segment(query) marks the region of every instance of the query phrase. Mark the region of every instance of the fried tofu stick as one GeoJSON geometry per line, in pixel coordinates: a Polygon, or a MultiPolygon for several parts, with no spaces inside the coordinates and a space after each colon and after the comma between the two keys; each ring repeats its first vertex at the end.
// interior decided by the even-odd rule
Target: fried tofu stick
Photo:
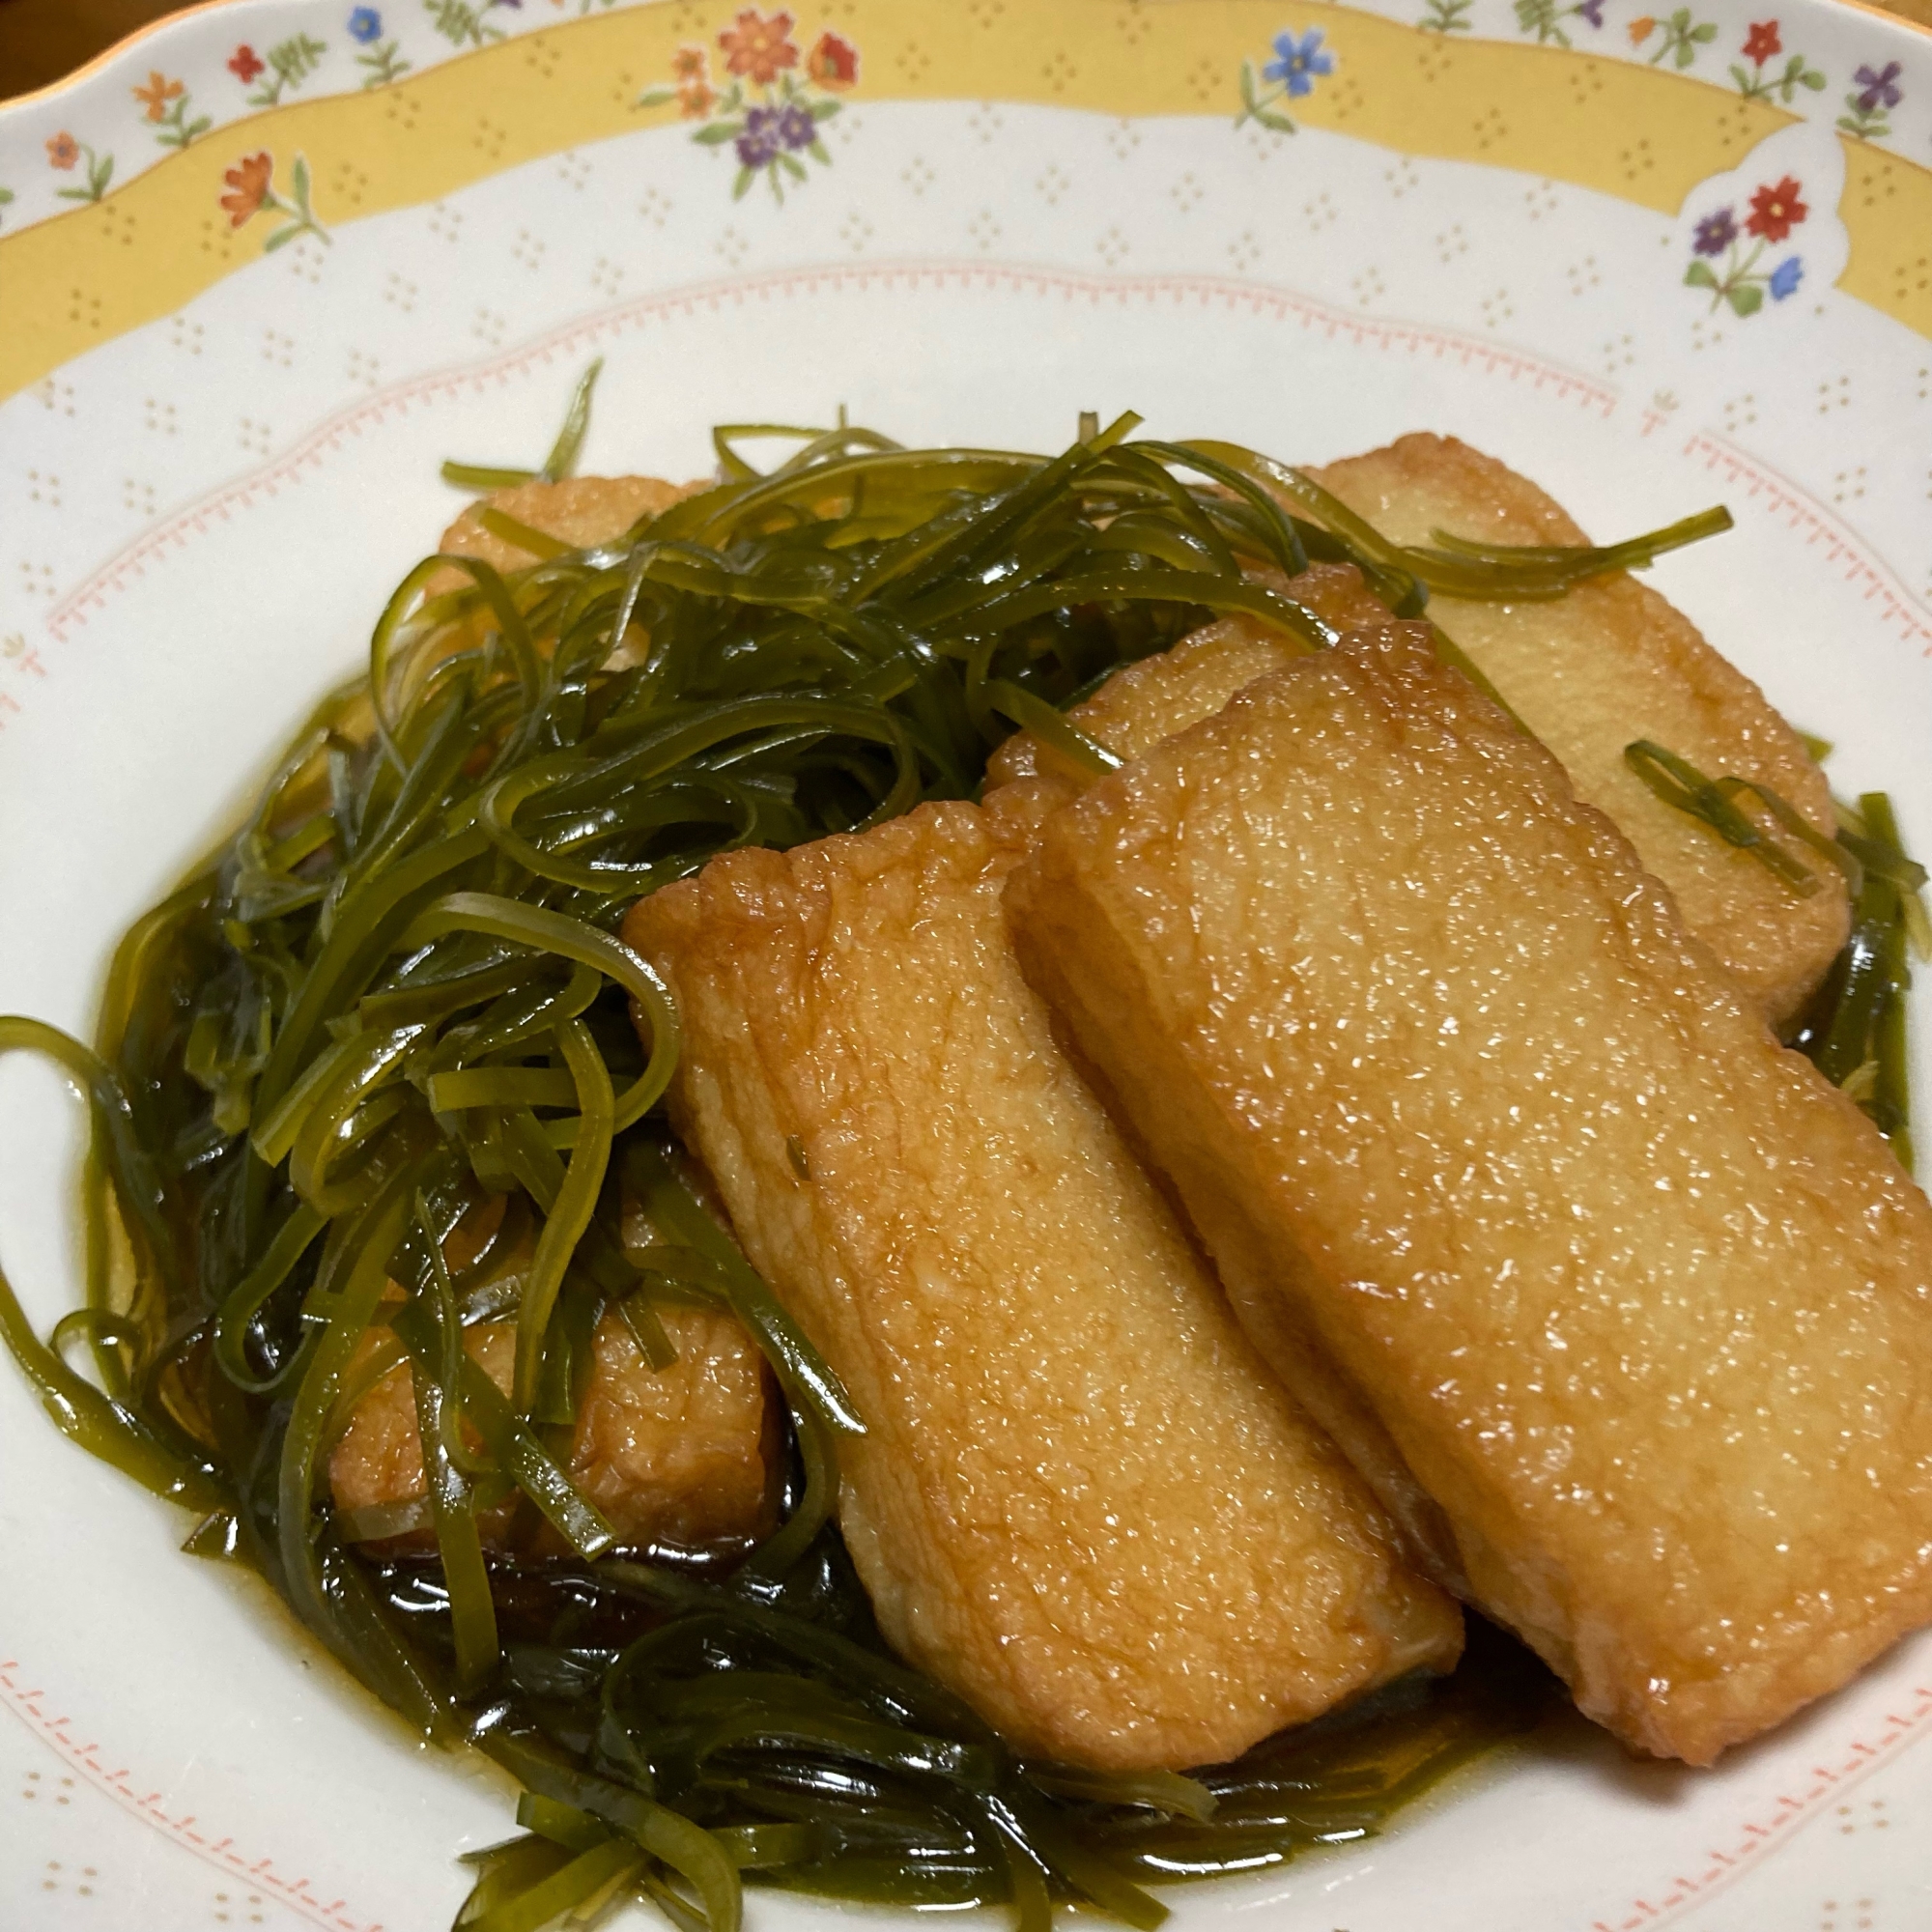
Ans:
{"type": "MultiPolygon", "coordinates": [[[[528,567],[537,557],[481,522],[478,510],[490,507],[574,549],[611,542],[625,534],[641,516],[658,514],[674,502],[707,486],[700,482],[679,486],[656,478],[625,477],[573,477],[551,482],[537,480],[508,487],[465,509],[446,528],[438,544],[440,554],[476,556],[501,572],[528,567]]],[[[464,585],[470,581],[465,573],[453,570],[439,576],[430,586],[432,592],[464,585]]]]}
{"type": "Polygon", "coordinates": [[[1094,1768],[1172,1768],[1229,1758],[1266,1735],[1419,1664],[1446,1668],[1461,1650],[1460,1612],[1399,1560],[1393,1530],[1358,1479],[1256,1357],[1178,1221],[1054,1044],[1044,1009],[1018,976],[1000,910],[1001,883],[1031,831],[1021,791],[995,817],[963,804],[925,807],[872,831],[794,849],[736,851],[635,907],[624,935],[671,983],[686,1032],[672,1105],[682,1132],[713,1176],[748,1254],[853,1394],[869,1434],[841,1445],[840,1524],[884,1633],[907,1659],[963,1695],[1021,1750],[1094,1768]]]}
{"type": "MultiPolygon", "coordinates": [[[[1626,574],[1585,582],[1560,601],[1495,604],[1432,598],[1429,615],[1459,644],[1567,770],[1578,795],[1608,813],[1636,848],[1646,867],[1673,892],[1687,924],[1719,958],[1776,1027],[1795,1018],[1845,941],[1850,911],[1841,877],[1832,867],[1813,867],[1819,889],[1801,898],[1754,860],[1655,796],[1624,762],[1626,745],[1650,737],[1714,776],[1738,775],[1776,788],[1828,837],[1836,829],[1827,784],[1797,734],[1671,605],[1626,574]]],[[[1584,544],[1584,534],[1549,497],[1503,465],[1450,439],[1420,435],[1313,473],[1391,539],[1427,545],[1435,528],[1507,543],[1584,544]]],[[[1213,714],[1248,682],[1302,653],[1299,642],[1239,616],[1206,625],[1169,651],[1124,668],[1068,716],[1084,730],[1125,758],[1213,714]]],[[[1351,566],[1329,564],[1278,585],[1344,630],[1389,620],[1351,566]]],[[[1092,777],[1018,733],[989,762],[987,787],[1038,771],[1079,790],[1092,777]]]]}
{"type": "MultiPolygon", "coordinates": [[[[727,1545],[753,1538],[769,1526],[771,1487],[765,1457],[768,1394],[762,1357],[735,1318],[707,1310],[666,1307],[659,1317],[678,1358],[660,1372],[648,1366],[620,1317],[606,1315],[595,1331],[593,1366],[580,1406],[567,1468],[579,1491],[607,1517],[623,1547],[727,1545]]],[[[358,1404],[329,1458],[328,1472],[336,1508],[346,1513],[411,1502],[426,1493],[412,1371],[406,1364],[390,1372],[358,1404]]],[[[487,1321],[466,1330],[467,1350],[507,1396],[513,1379],[517,1329],[514,1321],[487,1321]]],[[[511,1512],[501,1509],[478,1519],[487,1548],[506,1548],[511,1512]]]]}
{"type": "Polygon", "coordinates": [[[1568,1681],[1581,1708],[1638,1749],[1702,1764],[1835,1687],[1932,1612],[1932,1210],[1867,1119],[1748,1010],[1605,816],[1577,801],[1555,760],[1432,653],[1419,626],[1356,637],[1253,683],[1220,714],[1104,779],[1050,820],[1007,891],[1021,959],[1178,1188],[1252,1335],[1468,1599],[1522,1634],[1568,1681]]]}
{"type": "MultiPolygon", "coordinates": [[[[597,1326],[593,1365],[577,1419],[568,1473],[629,1548],[663,1542],[698,1546],[751,1539],[767,1526],[771,1486],[765,1461],[768,1395],[761,1357],[736,1319],[703,1310],[666,1309],[660,1315],[678,1360],[661,1372],[649,1368],[620,1318],[606,1316],[597,1326]]],[[[528,566],[536,557],[479,520],[478,509],[492,507],[574,548],[614,541],[646,513],[655,514],[704,486],[628,476],[537,480],[500,490],[457,516],[439,540],[440,554],[475,556],[505,572],[528,566]]],[[[425,1484],[412,1376],[401,1366],[381,1379],[358,1404],[329,1458],[329,1475],[336,1507],[347,1514],[421,1499],[425,1484]]],[[[484,1321],[466,1331],[466,1347],[506,1395],[512,1384],[515,1322],[484,1321]]],[[[502,1508],[480,1519],[487,1547],[503,1548],[513,1512],[502,1508]]],[[[462,570],[439,572],[428,586],[431,595],[463,587],[470,581],[462,570]]]]}
{"type": "MultiPolygon", "coordinates": [[[[1842,878],[1833,867],[1812,865],[1819,890],[1801,898],[1750,856],[1655,796],[1623,760],[1627,744],[1653,739],[1711,775],[1743,777],[1776,790],[1829,838],[1836,829],[1828,783],[1798,736],[1753,683],[1710,646],[1688,618],[1633,575],[1619,574],[1580,583],[1560,601],[1501,604],[1432,598],[1429,611],[1563,765],[1578,796],[1606,812],[1635,847],[1646,869],[1672,893],[1690,930],[1712,950],[1776,1027],[1796,1018],[1846,940],[1850,908],[1842,878]]],[[[1384,535],[1400,543],[1428,545],[1435,529],[1503,544],[1584,544],[1585,534],[1555,501],[1501,463],[1450,438],[1411,434],[1387,447],[1311,472],[1384,535]]]]}

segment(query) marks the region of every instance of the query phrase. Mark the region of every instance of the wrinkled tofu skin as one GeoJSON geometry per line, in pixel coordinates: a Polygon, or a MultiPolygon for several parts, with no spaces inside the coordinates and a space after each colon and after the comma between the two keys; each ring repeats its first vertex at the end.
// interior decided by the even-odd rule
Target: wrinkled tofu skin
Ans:
{"type": "Polygon", "coordinates": [[[1022,960],[1179,1189],[1251,1332],[1375,1478],[1390,1462],[1431,1500],[1472,1601],[1523,1634],[1569,1682],[1580,1707],[1638,1749],[1702,1764],[1835,1687],[1932,1612],[1932,1211],[1866,1118],[1746,1008],[1606,817],[1577,801],[1557,763],[1433,654],[1417,627],[1389,627],[1256,681],[1221,714],[1103,780],[1051,819],[1007,893],[1022,960]]]}
{"type": "MultiPolygon", "coordinates": [[[[1801,898],[1756,861],[1655,796],[1624,762],[1624,747],[1639,738],[1653,739],[1713,776],[1735,775],[1774,787],[1828,838],[1836,830],[1827,782],[1799,737],[1751,681],[1725,661],[1664,597],[1628,574],[1588,581],[1556,602],[1476,603],[1433,596],[1429,615],[1458,643],[1566,769],[1578,796],[1607,812],[1636,849],[1646,868],[1672,893],[1690,929],[1709,947],[1776,1027],[1794,1020],[1846,941],[1850,908],[1840,873],[1803,855],[1820,878],[1816,893],[1801,898]]],[[[1506,544],[1583,544],[1589,539],[1556,502],[1503,464],[1450,438],[1413,435],[1312,473],[1386,536],[1403,543],[1429,544],[1433,529],[1506,544]]]]}
{"type": "Polygon", "coordinates": [[[625,933],[672,984],[686,1027],[673,1101],[680,1127],[714,1178],[749,1255],[851,1391],[869,1434],[841,1443],[841,1526],[885,1634],[904,1657],[963,1695],[1022,1750],[1091,1767],[1175,1767],[1221,1759],[1416,1664],[1447,1667],[1461,1649],[1460,1613],[1397,1559],[1393,1530],[1350,1470],[1255,1356],[1173,1214],[1054,1043],[1045,1011],[1018,976],[1000,911],[1001,884],[1026,835],[1018,787],[1000,818],[965,805],[926,806],[863,836],[726,856],[636,907],[625,933]]]}
{"type": "MultiPolygon", "coordinates": [[[[719,1544],[753,1537],[769,1527],[770,1491],[765,1454],[767,1389],[761,1356],[735,1319],[709,1311],[668,1307],[659,1316],[679,1358],[662,1372],[650,1369],[619,1317],[606,1316],[595,1333],[595,1361],[579,1408],[568,1471],[581,1492],[603,1512],[625,1546],[719,1544]]],[[[346,1512],[417,1499],[426,1489],[412,1374],[406,1366],[391,1372],[358,1405],[329,1459],[329,1478],[337,1509],[346,1512]]],[[[464,1337],[469,1352],[507,1395],[513,1382],[516,1328],[512,1321],[492,1321],[471,1325],[464,1337]]],[[[499,1510],[484,1520],[486,1543],[502,1548],[510,1512],[499,1510]]]]}

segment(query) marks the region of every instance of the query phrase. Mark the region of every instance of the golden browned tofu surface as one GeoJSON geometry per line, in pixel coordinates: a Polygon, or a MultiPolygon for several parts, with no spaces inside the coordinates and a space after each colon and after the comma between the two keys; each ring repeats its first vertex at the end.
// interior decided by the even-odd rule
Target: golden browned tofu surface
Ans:
{"type": "Polygon", "coordinates": [[[1557,763],[1430,652],[1419,628],[1390,626],[1252,683],[1224,712],[1112,774],[1050,820],[1007,892],[1022,959],[1179,1190],[1251,1331],[1401,1509],[1426,1493],[1473,1600],[1525,1635],[1569,1681],[1581,1708],[1638,1748],[1701,1764],[1841,1683],[1932,1610],[1932,1211],[1867,1120],[1747,1009],[1605,817],[1576,800],[1557,763]]]}
{"type": "MultiPolygon", "coordinates": [[[[1245,684],[1299,655],[1305,646],[1254,618],[1237,613],[1209,622],[1170,649],[1126,666],[1067,715],[1080,728],[1123,758],[1136,756],[1166,737],[1216,713],[1245,684]]],[[[1276,574],[1258,577],[1344,631],[1387,621],[1391,613],[1369,590],[1359,571],[1349,564],[1317,563],[1293,579],[1276,574]]],[[[1022,730],[1002,742],[988,761],[984,795],[1017,780],[1047,776],[1077,790],[1091,781],[1091,774],[1022,730]]]]}
{"type": "MultiPolygon", "coordinates": [[[[623,1545],[704,1545],[751,1537],[770,1526],[765,1449],[767,1390],[762,1359],[740,1324],[728,1315],[668,1306],[659,1316],[679,1358],[661,1372],[647,1366],[620,1317],[605,1316],[595,1334],[595,1361],[579,1412],[568,1469],[579,1490],[608,1518],[623,1545]]],[[[336,1507],[345,1513],[422,1497],[425,1484],[412,1374],[405,1366],[389,1373],[358,1405],[329,1459],[329,1477],[336,1507]]],[[[507,1395],[513,1382],[516,1334],[514,1321],[491,1321],[472,1325],[464,1337],[469,1352],[507,1395]]],[[[486,1542],[500,1546],[508,1520],[502,1511],[483,1522],[486,1542]]]]}
{"type": "Polygon", "coordinates": [[[901,1654],[965,1697],[1022,1750],[1095,1767],[1174,1767],[1217,1760],[1415,1664],[1448,1665],[1461,1647],[1459,1611],[1397,1559],[1392,1529],[1333,1446],[1311,1427],[1246,1343],[1197,1251],[1053,1041],[1045,1011],[1018,976],[1000,909],[1001,885],[1030,828],[1018,790],[996,815],[966,805],[928,806],[870,832],[791,850],[734,852],[634,909],[625,935],[671,982],[687,1029],[674,1097],[681,1128],[714,1178],[748,1254],[851,1390],[869,1434],[841,1445],[840,1523],[884,1632],[901,1654]]]}
{"type": "MultiPolygon", "coordinates": [[[[482,502],[574,548],[587,548],[621,537],[643,514],[655,515],[704,484],[675,485],[655,477],[571,477],[554,482],[534,481],[498,490],[482,502]]],[[[536,559],[508,539],[487,528],[477,518],[478,505],[470,505],[448,526],[438,546],[440,554],[479,557],[502,572],[526,567],[536,559]]],[[[465,581],[452,573],[451,582],[465,581]]]]}
{"type": "MultiPolygon", "coordinates": [[[[1495,604],[1431,598],[1430,616],[1460,645],[1566,769],[1579,797],[1606,811],[1634,844],[1647,869],[1673,893],[1689,928],[1711,949],[1776,1026],[1795,1017],[1845,941],[1849,913],[1842,879],[1832,866],[1819,867],[1820,890],[1802,899],[1748,855],[1657,798],[1624,763],[1624,747],[1639,738],[1653,739],[1713,776],[1735,775],[1774,787],[1829,838],[1835,829],[1827,781],[1795,733],[1753,684],[1709,645],[1691,623],[1656,592],[1627,574],[1586,582],[1560,601],[1495,604]]],[[[1504,465],[1452,439],[1412,434],[1382,449],[1311,472],[1382,533],[1398,542],[1428,545],[1434,529],[1507,544],[1582,544],[1589,539],[1552,499],[1504,465]]]]}

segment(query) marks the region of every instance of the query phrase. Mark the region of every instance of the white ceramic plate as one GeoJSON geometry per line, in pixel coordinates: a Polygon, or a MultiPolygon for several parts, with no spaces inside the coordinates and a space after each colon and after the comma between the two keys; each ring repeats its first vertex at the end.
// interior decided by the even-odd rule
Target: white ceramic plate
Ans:
{"type": "MultiPolygon", "coordinates": [[[[1154,433],[1226,435],[1299,460],[1327,460],[1419,426],[1459,433],[1545,482],[1597,534],[1620,534],[1722,498],[1737,533],[1666,561],[1656,580],[1805,727],[1835,740],[1841,787],[1889,787],[1919,851],[1932,850],[1932,43],[1889,18],[1811,0],[1753,9],[1715,0],[1646,20],[1629,0],[1418,0],[1362,9],[1270,0],[837,0],[747,20],[735,6],[237,0],[169,24],[48,94],[0,111],[0,1005],[86,1033],[110,941],[208,843],[321,688],[354,668],[384,592],[453,514],[440,458],[534,459],[588,357],[608,358],[584,468],[697,473],[714,419],[829,419],[839,405],[905,440],[1059,444],[1082,409],[1144,411],[1154,433]],[[823,143],[768,165],[779,123],[733,120],[716,90],[789,44],[823,143]],[[1287,33],[1305,93],[1264,76],[1287,33]],[[1240,121],[1244,60],[1264,112],[1240,121]]],[[[20,1929],[442,1926],[465,1887],[453,1854],[503,1834],[504,1790],[403,1740],[242,1580],[174,1554],[184,1522],[64,1444],[0,1370],[0,1924],[20,1929]]],[[[1775,1737],[1704,1774],[1634,1765],[1584,1726],[1542,1738],[1406,1816],[1385,1840],[1175,1897],[1183,1932],[1253,1919],[1287,1932],[1906,1932],[1932,1922],[1932,1639],[1918,1640],[1775,1737]]],[[[72,1297],[73,1108],[50,1075],[0,1063],[0,1235],[7,1267],[44,1324],[72,1297]]],[[[823,1911],[754,1894],[753,1932],[804,1924],[823,1911]]]]}

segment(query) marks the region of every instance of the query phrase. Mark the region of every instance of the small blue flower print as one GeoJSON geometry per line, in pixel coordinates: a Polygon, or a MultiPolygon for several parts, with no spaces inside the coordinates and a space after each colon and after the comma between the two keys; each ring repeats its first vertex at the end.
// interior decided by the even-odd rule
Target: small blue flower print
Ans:
{"type": "Polygon", "coordinates": [[[787,152],[809,149],[817,138],[814,119],[809,108],[795,102],[781,108],[775,129],[777,140],[787,152]]]}
{"type": "Polygon", "coordinates": [[[1803,274],[1801,259],[1793,255],[1776,268],[1769,278],[1769,289],[1774,300],[1785,299],[1798,290],[1803,274]]]}
{"type": "Polygon", "coordinates": [[[1313,90],[1315,78],[1334,72],[1335,60],[1332,54],[1321,49],[1323,31],[1312,28],[1298,39],[1292,29],[1275,37],[1273,44],[1277,59],[1263,68],[1263,79],[1284,84],[1287,92],[1293,98],[1306,97],[1313,90]]]}
{"type": "Polygon", "coordinates": [[[375,41],[382,33],[381,14],[373,8],[361,6],[354,9],[349,16],[347,25],[350,36],[359,43],[367,44],[375,41]]]}
{"type": "Polygon", "coordinates": [[[1696,254],[1714,257],[1722,253],[1736,238],[1738,231],[1732,211],[1726,207],[1697,222],[1694,233],[1693,249],[1696,254]]]}

